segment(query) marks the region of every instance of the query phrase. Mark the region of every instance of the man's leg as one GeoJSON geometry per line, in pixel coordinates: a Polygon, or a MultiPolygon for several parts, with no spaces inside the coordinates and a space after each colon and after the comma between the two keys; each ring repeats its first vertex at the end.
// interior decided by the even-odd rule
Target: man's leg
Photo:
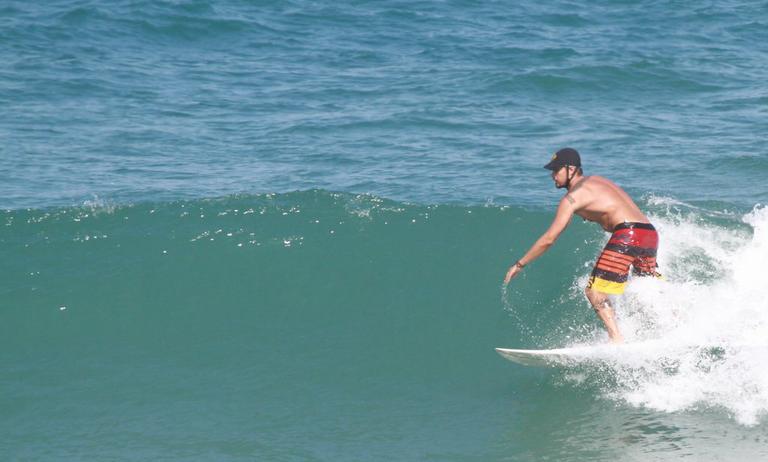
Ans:
{"type": "Polygon", "coordinates": [[[624,339],[619,331],[615,320],[614,311],[610,304],[607,294],[598,291],[590,288],[585,289],[586,296],[599,317],[604,323],[610,339],[612,343],[623,343],[624,339]]]}

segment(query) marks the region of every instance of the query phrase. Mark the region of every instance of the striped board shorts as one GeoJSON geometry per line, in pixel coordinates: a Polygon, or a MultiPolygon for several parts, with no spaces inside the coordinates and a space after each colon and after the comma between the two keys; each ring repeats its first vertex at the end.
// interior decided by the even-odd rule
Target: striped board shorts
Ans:
{"type": "Polygon", "coordinates": [[[656,260],[658,244],[658,233],[651,224],[645,223],[624,222],[616,226],[608,242],[599,257],[591,275],[587,287],[606,294],[623,294],[626,285],[630,266],[632,266],[634,275],[662,277],[656,270],[658,266],[656,260]]]}

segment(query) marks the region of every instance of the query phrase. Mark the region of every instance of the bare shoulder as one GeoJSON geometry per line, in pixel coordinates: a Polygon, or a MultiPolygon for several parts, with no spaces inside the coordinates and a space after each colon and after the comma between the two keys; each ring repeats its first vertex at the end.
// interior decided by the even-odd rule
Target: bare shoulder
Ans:
{"type": "Polygon", "coordinates": [[[573,192],[575,192],[579,189],[586,191],[586,194],[604,194],[622,189],[620,187],[610,180],[601,176],[593,175],[588,177],[584,181],[579,184],[580,188],[574,188],[573,192]]]}
{"type": "Polygon", "coordinates": [[[587,196],[591,195],[591,190],[593,190],[596,184],[599,184],[601,177],[587,176],[573,186],[571,190],[565,195],[564,199],[568,200],[572,204],[574,204],[587,196]]]}
{"type": "Polygon", "coordinates": [[[614,183],[606,178],[598,175],[589,175],[591,176],[587,177],[587,181],[592,185],[613,185],[614,183]]]}

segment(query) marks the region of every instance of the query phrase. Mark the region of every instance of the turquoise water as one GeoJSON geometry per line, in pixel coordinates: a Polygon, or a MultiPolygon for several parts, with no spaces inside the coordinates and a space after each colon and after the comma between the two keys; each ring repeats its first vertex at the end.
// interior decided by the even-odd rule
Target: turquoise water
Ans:
{"type": "Polygon", "coordinates": [[[753,461],[765,456],[765,351],[708,356],[674,352],[674,344],[765,345],[765,286],[753,285],[739,305],[724,307],[720,303],[733,300],[734,274],[760,264],[744,254],[764,259],[768,215],[754,214],[755,233],[735,216],[712,215],[654,198],[646,202],[668,243],[659,257],[672,286],[659,296],[651,287],[630,292],[620,305],[622,327],[630,340],[671,339],[669,358],[676,366],[647,364],[632,356],[615,365],[587,364],[562,370],[542,370],[511,365],[493,353],[496,346],[547,347],[606,340],[580,292],[589,264],[604,238],[595,227],[577,221],[554,249],[504,292],[499,283],[508,262],[549,219],[549,212],[497,206],[412,205],[366,196],[310,192],[126,205],[98,205],[3,212],[0,239],[4,265],[2,343],[2,451],[12,459],[146,459],[151,458],[219,460],[588,460],[659,460],[689,456],[702,460],[730,460],[734,446],[753,461]],[[709,249],[689,237],[691,224],[700,228],[709,249]]]}
{"type": "Polygon", "coordinates": [[[768,159],[762,140],[766,131],[767,11],[760,3],[498,2],[100,2],[64,0],[39,5],[6,1],[0,8],[0,275],[0,429],[3,460],[630,460],[759,460],[768,456],[767,293],[762,270],[768,254],[768,159]],[[505,289],[500,283],[506,269],[548,225],[559,194],[542,166],[554,150],[568,144],[582,151],[586,172],[606,175],[630,191],[661,232],[660,263],[666,282],[635,280],[616,306],[627,340],[659,342],[667,351],[662,359],[628,354],[609,363],[592,361],[561,369],[524,368],[502,360],[493,347],[544,348],[605,342],[605,335],[581,292],[605,236],[595,225],[574,221],[554,248],[505,289]]]}

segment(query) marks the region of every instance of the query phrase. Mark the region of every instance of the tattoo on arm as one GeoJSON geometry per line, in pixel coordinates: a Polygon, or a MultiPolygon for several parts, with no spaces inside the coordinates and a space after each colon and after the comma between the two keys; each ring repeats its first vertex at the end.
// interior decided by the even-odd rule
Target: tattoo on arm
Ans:
{"type": "Polygon", "coordinates": [[[589,177],[588,177],[578,183],[567,193],[565,197],[566,197],[571,205],[575,205],[575,200],[572,196],[572,193],[576,192],[578,189],[582,187],[585,182],[589,177]]]}

